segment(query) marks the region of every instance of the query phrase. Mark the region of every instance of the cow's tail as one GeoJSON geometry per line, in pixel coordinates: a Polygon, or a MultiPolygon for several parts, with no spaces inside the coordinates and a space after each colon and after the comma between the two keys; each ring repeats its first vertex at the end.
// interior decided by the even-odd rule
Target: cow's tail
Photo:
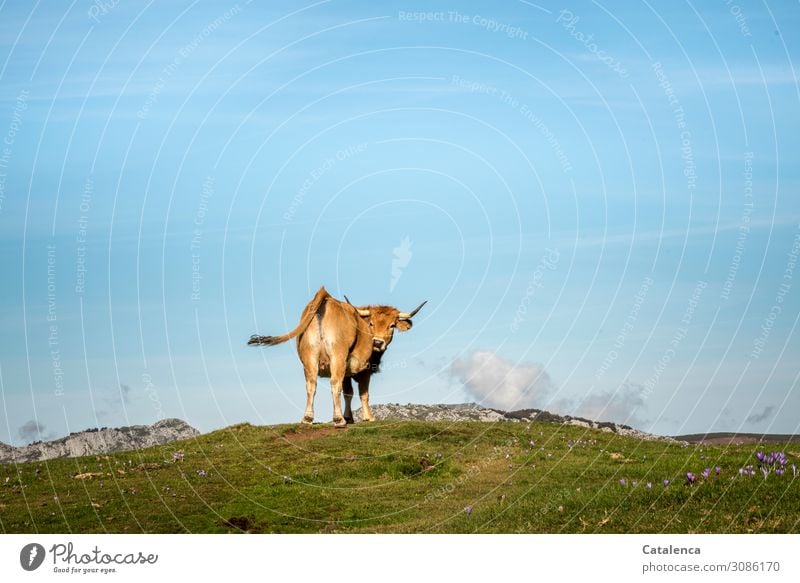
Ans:
{"type": "Polygon", "coordinates": [[[279,344],[287,341],[302,333],[308,327],[319,310],[323,302],[330,296],[323,286],[304,309],[300,322],[296,328],[289,333],[279,336],[266,336],[252,335],[248,341],[248,345],[265,345],[270,346],[279,344]]]}

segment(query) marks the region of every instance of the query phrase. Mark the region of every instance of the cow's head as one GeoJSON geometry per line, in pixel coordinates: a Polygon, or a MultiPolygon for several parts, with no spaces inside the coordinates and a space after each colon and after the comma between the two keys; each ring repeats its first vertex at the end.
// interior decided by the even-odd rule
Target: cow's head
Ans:
{"type": "Polygon", "coordinates": [[[377,352],[384,352],[391,342],[395,329],[404,332],[412,327],[412,318],[427,302],[426,300],[411,312],[401,312],[394,307],[386,306],[374,306],[354,307],[364,323],[366,324],[373,339],[373,350],[377,352]]]}

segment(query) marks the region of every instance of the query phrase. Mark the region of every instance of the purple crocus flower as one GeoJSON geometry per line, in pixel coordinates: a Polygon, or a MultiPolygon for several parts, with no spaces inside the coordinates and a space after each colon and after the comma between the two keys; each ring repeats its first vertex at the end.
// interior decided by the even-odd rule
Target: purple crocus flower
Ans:
{"type": "Polygon", "coordinates": [[[702,475],[702,477],[707,480],[710,474],[711,469],[707,467],[703,470],[702,475]]]}
{"type": "Polygon", "coordinates": [[[687,485],[691,485],[690,486],[696,482],[696,477],[692,472],[688,472],[687,471],[686,476],[687,485]]]}
{"type": "Polygon", "coordinates": [[[715,469],[715,471],[716,475],[720,475],[720,474],[722,470],[720,466],[716,466],[715,469]]]}
{"type": "Polygon", "coordinates": [[[470,505],[471,506],[467,506],[464,508],[464,512],[469,516],[471,515],[473,511],[473,507],[470,505]]]}
{"type": "Polygon", "coordinates": [[[621,478],[619,481],[620,485],[625,486],[627,485],[627,482],[625,478],[621,478]]]}
{"type": "Polygon", "coordinates": [[[782,468],[776,468],[775,470],[775,474],[779,476],[785,475],[784,474],[785,470],[782,468]]]}
{"type": "Polygon", "coordinates": [[[670,482],[670,480],[668,479],[664,479],[662,483],[663,483],[664,487],[665,487],[669,486],[670,482]]]}
{"type": "Polygon", "coordinates": [[[646,484],[646,488],[648,489],[652,489],[652,482],[649,482],[649,480],[646,484]]]}
{"type": "Polygon", "coordinates": [[[760,451],[757,451],[755,455],[759,462],[763,462],[762,463],[766,461],[766,457],[764,453],[760,451]]]}

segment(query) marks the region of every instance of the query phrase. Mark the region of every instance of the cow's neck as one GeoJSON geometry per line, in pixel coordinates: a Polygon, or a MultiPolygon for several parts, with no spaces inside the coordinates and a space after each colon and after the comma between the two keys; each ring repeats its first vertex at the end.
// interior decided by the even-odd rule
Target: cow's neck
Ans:
{"type": "Polygon", "coordinates": [[[355,360],[358,364],[358,370],[351,369],[353,373],[368,370],[372,372],[377,372],[379,368],[380,362],[384,353],[373,351],[373,335],[361,333],[358,336],[351,352],[351,356],[355,358],[355,360]]]}
{"type": "Polygon", "coordinates": [[[381,360],[384,354],[384,352],[373,351],[370,357],[369,364],[369,370],[373,373],[379,372],[381,360]]]}

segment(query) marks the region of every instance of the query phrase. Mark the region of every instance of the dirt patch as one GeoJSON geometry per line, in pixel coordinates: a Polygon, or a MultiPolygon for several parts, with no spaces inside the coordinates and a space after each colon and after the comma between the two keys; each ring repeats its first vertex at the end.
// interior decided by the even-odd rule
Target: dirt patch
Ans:
{"type": "Polygon", "coordinates": [[[245,533],[253,533],[260,532],[261,528],[252,517],[240,516],[235,516],[224,521],[224,525],[227,527],[239,530],[245,533]]]}
{"type": "Polygon", "coordinates": [[[290,431],[281,436],[287,441],[294,443],[308,441],[327,436],[341,433],[341,430],[333,427],[323,427],[318,429],[313,427],[306,429],[301,429],[295,432],[290,431]]]}

